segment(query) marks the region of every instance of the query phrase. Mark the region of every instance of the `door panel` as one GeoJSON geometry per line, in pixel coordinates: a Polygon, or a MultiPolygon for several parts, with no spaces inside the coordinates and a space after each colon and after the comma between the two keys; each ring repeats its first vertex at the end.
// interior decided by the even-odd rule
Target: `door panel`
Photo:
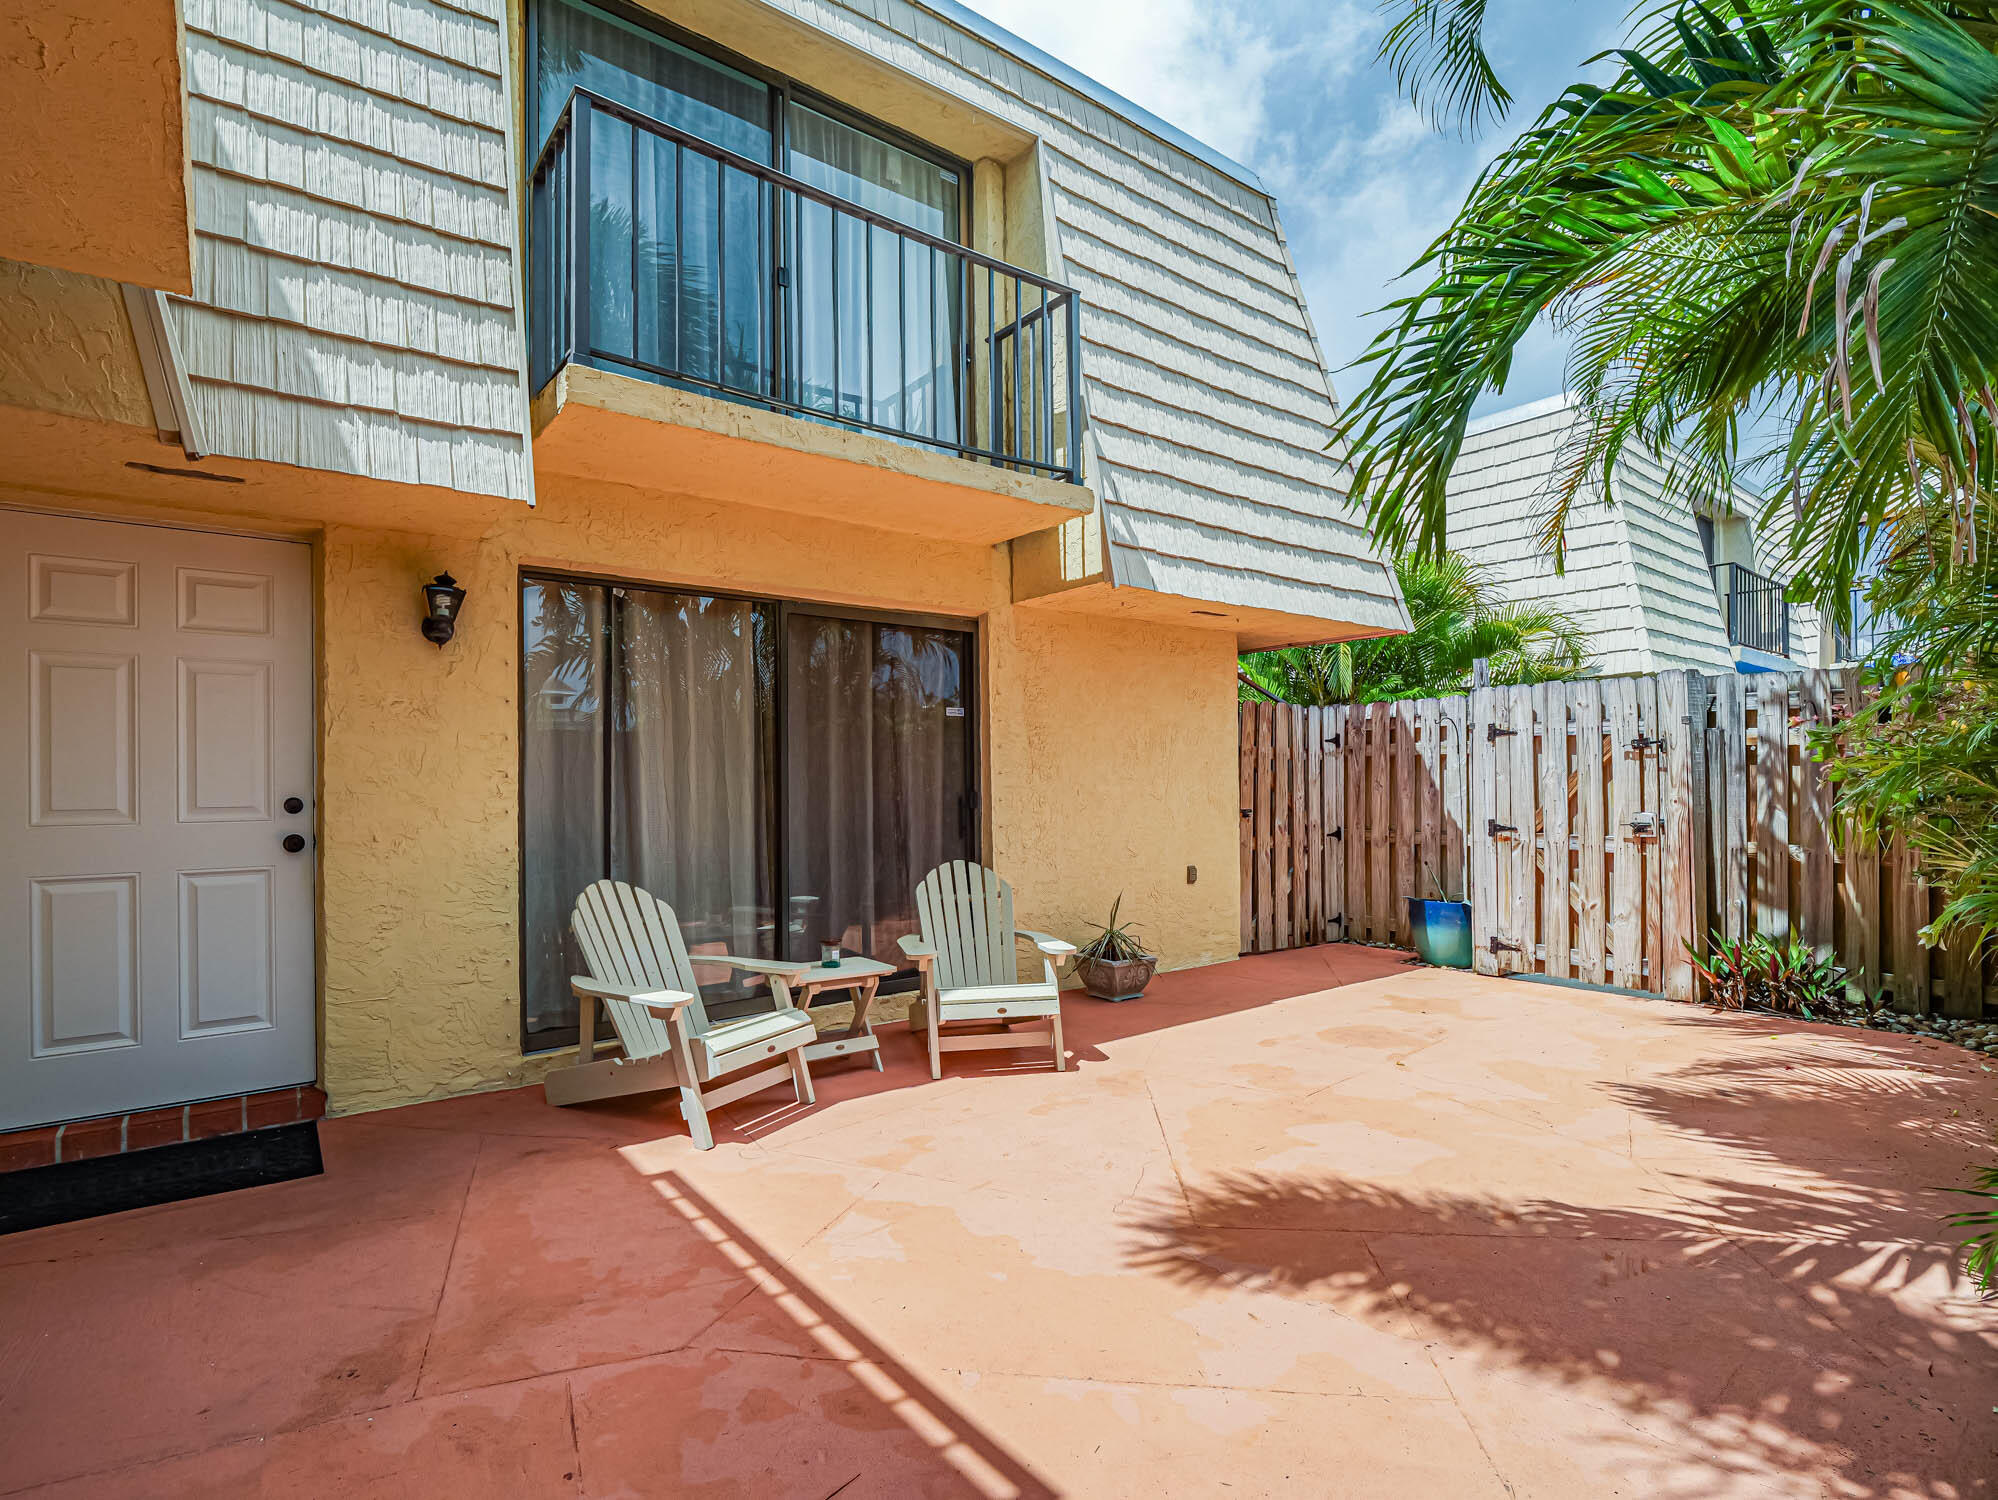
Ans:
{"type": "Polygon", "coordinates": [[[307,1082],[317,1072],[313,961],[313,740],[310,551],[298,544],[0,511],[0,607],[0,699],[27,707],[0,725],[0,865],[0,1130],[307,1082]],[[292,833],[307,836],[295,854],[281,844],[292,833]]]}
{"type": "Polygon", "coordinates": [[[267,661],[183,660],[178,663],[180,756],[179,815],[182,822],[223,821],[267,821],[272,817],[271,776],[271,663],[267,661]]]}
{"type": "Polygon", "coordinates": [[[125,561],[40,555],[30,555],[30,618],[39,622],[135,627],[136,565],[125,561]]]}
{"type": "Polygon", "coordinates": [[[272,887],[275,870],[268,869],[185,872],[180,877],[181,1036],[188,1037],[220,1031],[266,1028],[274,1024],[272,972],[272,887]]]}
{"type": "Polygon", "coordinates": [[[38,826],[127,823],[137,821],[137,756],[134,742],[136,657],[36,650],[29,655],[33,809],[30,822],[38,826]]]}
{"type": "Polygon", "coordinates": [[[139,1044],[136,876],[46,878],[31,881],[29,891],[31,928],[29,950],[34,1019],[33,1054],[39,1057],[139,1044]]]}

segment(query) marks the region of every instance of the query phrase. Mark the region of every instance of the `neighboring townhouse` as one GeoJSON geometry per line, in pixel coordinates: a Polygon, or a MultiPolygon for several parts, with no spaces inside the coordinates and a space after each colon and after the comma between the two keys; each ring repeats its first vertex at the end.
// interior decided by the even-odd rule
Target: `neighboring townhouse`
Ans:
{"type": "Polygon", "coordinates": [[[1693,509],[1664,497],[1668,466],[1653,454],[1629,450],[1618,463],[1608,505],[1598,478],[1586,484],[1571,510],[1563,571],[1541,544],[1541,528],[1566,456],[1579,439],[1580,417],[1572,399],[1564,394],[1472,421],[1449,485],[1449,546],[1480,565],[1503,598],[1555,605],[1570,614],[1589,635],[1597,672],[1607,675],[1644,674],[1671,669],[1781,671],[1823,664],[1829,646],[1814,608],[1784,601],[1781,538],[1758,532],[1759,498],[1740,491],[1730,506],[1693,509]]]}
{"type": "Polygon", "coordinates": [[[577,1044],[566,917],[584,882],[629,877],[673,903],[694,947],[816,959],[821,939],[898,962],[918,877],[946,857],[983,859],[1016,883],[1024,923],[1077,937],[1119,895],[1170,966],[1234,957],[1238,931],[1236,652],[1398,630],[1406,616],[1324,449],[1334,399],[1272,200],[1253,174],[948,0],[527,0],[68,0],[24,21],[0,65],[0,115],[12,133],[0,238],[0,687],[9,830],[0,852],[0,1129],[127,1115],[115,1138],[262,1115],[316,1080],[339,1111],[532,1081],[577,1044]]]}

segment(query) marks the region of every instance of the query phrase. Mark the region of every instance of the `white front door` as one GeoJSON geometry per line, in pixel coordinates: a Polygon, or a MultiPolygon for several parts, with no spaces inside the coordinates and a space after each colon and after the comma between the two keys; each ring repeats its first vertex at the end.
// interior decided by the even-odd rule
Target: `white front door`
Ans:
{"type": "Polygon", "coordinates": [[[156,527],[0,512],[0,828],[0,1130],[309,1082],[315,1076],[312,623],[310,552],[304,545],[156,527]]]}

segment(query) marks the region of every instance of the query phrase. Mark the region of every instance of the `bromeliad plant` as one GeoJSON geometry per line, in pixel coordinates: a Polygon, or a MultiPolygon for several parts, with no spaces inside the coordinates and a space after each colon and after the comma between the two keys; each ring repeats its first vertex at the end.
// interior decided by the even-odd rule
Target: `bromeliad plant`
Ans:
{"type": "Polygon", "coordinates": [[[1811,1017],[1813,1005],[1823,1012],[1842,998],[1846,972],[1815,952],[1809,945],[1793,935],[1783,946],[1760,934],[1738,942],[1714,933],[1710,953],[1703,957],[1689,942],[1687,946],[1694,967],[1709,984],[1711,1001],[1720,1009],[1763,1009],[1811,1017]]]}

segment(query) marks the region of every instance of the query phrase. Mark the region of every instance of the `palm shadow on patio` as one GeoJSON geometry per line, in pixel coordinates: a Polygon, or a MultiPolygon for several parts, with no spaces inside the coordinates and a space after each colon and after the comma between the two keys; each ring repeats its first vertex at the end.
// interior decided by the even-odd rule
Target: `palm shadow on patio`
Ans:
{"type": "MultiPolygon", "coordinates": [[[[1941,1218],[1965,1154],[1990,1139],[1989,1121],[1945,1102],[1905,1049],[1855,1036],[1822,1067],[1722,1057],[1601,1090],[1660,1129],[1633,1200],[1608,1204],[1431,1190],[1316,1171],[1219,1173],[1136,1205],[1125,1221],[1130,1267],[1190,1287],[1242,1287],[1325,1304],[1363,1323],[1420,1341],[1467,1410],[1510,1411],[1530,1427],[1550,1406],[1519,1392],[1554,1392],[1611,1414],[1587,1440],[1627,1450],[1618,1465],[1642,1494],[1692,1497],[1730,1490],[1948,1499],[1991,1494],[1998,1457],[1989,1414],[1998,1404],[1998,1314],[1961,1282],[1941,1218]]],[[[1503,1441],[1574,1444],[1575,1433],[1512,1431],[1503,1441]]]]}

